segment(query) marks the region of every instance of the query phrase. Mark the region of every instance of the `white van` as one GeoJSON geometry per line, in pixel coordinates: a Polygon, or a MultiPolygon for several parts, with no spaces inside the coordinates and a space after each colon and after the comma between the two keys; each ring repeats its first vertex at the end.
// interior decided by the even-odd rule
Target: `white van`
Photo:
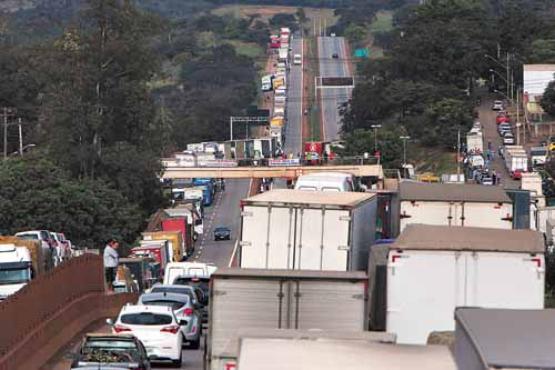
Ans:
{"type": "Polygon", "coordinates": [[[215,272],[217,268],[215,265],[207,263],[187,262],[171,262],[166,265],[164,276],[164,284],[173,284],[176,278],[181,277],[188,277],[209,278],[211,274],[215,272]]]}
{"type": "Polygon", "coordinates": [[[318,191],[354,192],[354,176],[348,173],[336,172],[322,172],[320,173],[316,173],[299,176],[295,185],[295,190],[318,191]]]}
{"type": "Polygon", "coordinates": [[[301,65],[302,63],[302,58],[300,54],[294,54],[293,63],[295,65],[301,65]]]}

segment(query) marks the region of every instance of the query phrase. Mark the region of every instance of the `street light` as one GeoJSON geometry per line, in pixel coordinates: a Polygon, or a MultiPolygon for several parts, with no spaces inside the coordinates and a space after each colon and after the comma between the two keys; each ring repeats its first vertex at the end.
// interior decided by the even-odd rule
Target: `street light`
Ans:
{"type": "MultiPolygon", "coordinates": [[[[512,95],[512,88],[511,91],[509,90],[511,84],[507,82],[510,80],[511,69],[509,65],[509,53],[507,53],[506,64],[507,65],[504,65],[495,58],[487,54],[484,54],[484,57],[492,60],[506,70],[506,77],[505,81],[507,81],[506,86],[507,84],[507,96],[512,95]]],[[[511,102],[514,99],[510,98],[511,102]]]]}
{"type": "MultiPolygon", "coordinates": [[[[498,72],[497,71],[493,69],[489,69],[489,72],[497,74],[504,82],[505,80],[506,86],[510,87],[511,97],[509,97],[508,95],[504,95],[512,102],[514,102],[512,97],[513,87],[514,89],[513,82],[511,81],[509,81],[498,72]]],[[[495,91],[497,91],[496,89],[495,91]]]]}
{"type": "Polygon", "coordinates": [[[374,152],[376,153],[378,149],[377,134],[378,129],[382,127],[383,126],[379,124],[378,124],[371,125],[371,128],[374,129],[374,152]]]}
{"type": "Polygon", "coordinates": [[[403,165],[406,165],[406,144],[407,140],[410,140],[410,137],[408,136],[402,136],[398,137],[402,140],[403,140],[403,165]]]}

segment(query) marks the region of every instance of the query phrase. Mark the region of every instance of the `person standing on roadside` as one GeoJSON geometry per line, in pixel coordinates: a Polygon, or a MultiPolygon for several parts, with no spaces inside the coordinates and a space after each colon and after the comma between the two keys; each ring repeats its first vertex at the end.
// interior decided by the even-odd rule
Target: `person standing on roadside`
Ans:
{"type": "Polygon", "coordinates": [[[119,247],[119,242],[115,239],[110,239],[104,250],[103,256],[105,276],[106,283],[108,287],[108,291],[111,292],[113,291],[113,282],[116,278],[116,274],[119,262],[119,256],[117,250],[119,247]]]}

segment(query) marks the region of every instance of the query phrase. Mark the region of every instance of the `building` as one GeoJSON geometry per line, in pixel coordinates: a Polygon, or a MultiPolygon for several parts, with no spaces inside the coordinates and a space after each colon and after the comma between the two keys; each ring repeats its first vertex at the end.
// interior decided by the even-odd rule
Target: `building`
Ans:
{"type": "Polygon", "coordinates": [[[456,324],[454,354],[458,368],[466,370],[511,369],[555,369],[555,357],[552,352],[555,345],[555,310],[551,309],[543,310],[514,310],[498,309],[460,308],[455,311],[456,324]]]}
{"type": "Polygon", "coordinates": [[[544,113],[539,103],[548,84],[555,79],[555,64],[525,64],[523,67],[523,99],[527,116],[532,121],[542,121],[542,117],[544,113]]]}
{"type": "Polygon", "coordinates": [[[503,229],[512,229],[513,210],[512,201],[501,187],[470,184],[446,184],[424,183],[405,181],[400,183],[400,205],[399,209],[400,227],[401,232],[410,224],[420,224],[444,226],[466,226],[503,229]]]}

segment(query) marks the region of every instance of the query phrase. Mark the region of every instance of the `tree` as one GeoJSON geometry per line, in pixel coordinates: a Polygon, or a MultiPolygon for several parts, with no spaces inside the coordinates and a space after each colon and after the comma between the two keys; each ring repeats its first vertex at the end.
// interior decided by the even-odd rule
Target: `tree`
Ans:
{"type": "Polygon", "coordinates": [[[13,233],[27,229],[47,229],[64,232],[77,246],[100,247],[108,238],[117,237],[127,243],[133,242],[142,226],[144,215],[139,208],[131,203],[116,190],[104,181],[82,180],[72,180],[67,172],[62,170],[51,162],[38,157],[25,160],[14,159],[0,163],[0,222],[4,232],[13,233]]]}
{"type": "Polygon", "coordinates": [[[299,28],[296,17],[293,14],[279,13],[270,18],[269,23],[272,27],[289,27],[293,33],[295,31],[299,28]]]}
{"type": "Polygon", "coordinates": [[[553,116],[555,116],[555,79],[548,84],[541,99],[540,104],[543,110],[547,113],[553,116]]]}
{"type": "Polygon", "coordinates": [[[470,128],[473,120],[472,107],[466,102],[461,100],[450,98],[445,98],[431,104],[427,108],[423,117],[424,133],[420,136],[424,144],[433,145],[440,145],[446,148],[452,149],[457,144],[457,134],[459,130],[463,133],[467,132],[470,128]]]}
{"type": "MultiPolygon", "coordinates": [[[[377,148],[380,153],[380,161],[386,168],[399,168],[402,161],[402,141],[398,138],[401,134],[401,130],[387,126],[379,129],[378,134],[377,148]]],[[[375,141],[375,131],[372,129],[358,129],[350,133],[343,135],[344,147],[340,154],[346,156],[362,156],[367,152],[370,156],[374,155],[375,141]]]]}
{"type": "Polygon", "coordinates": [[[530,50],[529,61],[533,63],[555,63],[555,39],[548,39],[550,40],[542,39],[537,39],[532,42],[530,46],[530,50]]]}

